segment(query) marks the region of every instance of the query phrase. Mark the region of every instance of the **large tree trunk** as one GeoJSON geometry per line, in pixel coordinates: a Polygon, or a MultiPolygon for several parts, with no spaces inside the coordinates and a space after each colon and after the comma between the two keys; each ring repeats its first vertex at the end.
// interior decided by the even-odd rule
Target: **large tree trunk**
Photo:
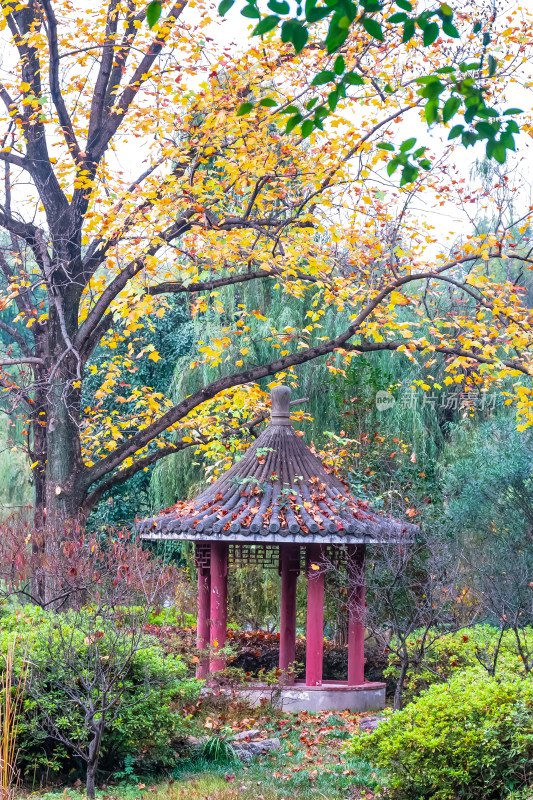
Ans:
{"type": "Polygon", "coordinates": [[[77,321],[77,315],[73,316],[70,308],[69,317],[60,322],[56,315],[51,315],[54,337],[52,374],[49,380],[47,403],[45,495],[46,525],[57,527],[66,522],[70,523],[78,519],[85,492],[80,478],[84,468],[81,454],[80,433],[81,399],[81,386],[80,375],[82,367],[66,338],[68,336],[74,337],[77,321]],[[67,326],[71,329],[64,333],[67,326]]]}

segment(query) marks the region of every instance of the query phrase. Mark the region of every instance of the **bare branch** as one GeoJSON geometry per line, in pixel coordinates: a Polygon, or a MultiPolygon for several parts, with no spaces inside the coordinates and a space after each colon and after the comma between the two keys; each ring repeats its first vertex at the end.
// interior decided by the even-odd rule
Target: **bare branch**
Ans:
{"type": "Polygon", "coordinates": [[[0,367],[5,366],[9,366],[25,364],[34,364],[44,366],[45,362],[41,358],[30,356],[32,357],[8,358],[0,358],[0,367]]]}

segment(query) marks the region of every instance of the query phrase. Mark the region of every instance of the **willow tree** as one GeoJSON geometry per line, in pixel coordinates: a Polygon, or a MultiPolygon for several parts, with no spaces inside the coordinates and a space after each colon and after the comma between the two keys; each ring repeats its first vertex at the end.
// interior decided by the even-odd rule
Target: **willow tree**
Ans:
{"type": "MultiPolygon", "coordinates": [[[[0,377],[9,409],[23,417],[35,484],[37,521],[85,516],[104,493],[165,456],[210,437],[216,422],[212,401],[230,390],[231,404],[254,406],[258,381],[271,375],[285,380],[299,364],[329,355],[331,370],[343,369],[339,361],[369,350],[436,351],[446,356],[452,381],[467,363],[483,383],[505,374],[530,377],[530,315],[512,281],[496,282],[487,267],[491,256],[528,259],[517,252],[504,229],[453,248],[440,247],[436,233],[401,210],[406,196],[452,197],[446,162],[453,152],[450,145],[432,170],[420,147],[414,150],[426,173],[400,191],[388,184],[384,167],[398,122],[416,120],[428,96],[416,79],[427,74],[427,60],[446,77],[470,57],[478,59],[477,76],[463,79],[483,81],[484,70],[465,15],[460,52],[435,43],[419,50],[415,41],[404,44],[394,27],[380,43],[359,26],[344,43],[343,60],[356,74],[349,99],[340,98],[325,134],[283,134],[270,102],[294,97],[299,109],[317,101],[308,77],[332,68],[332,57],[315,45],[298,54],[275,38],[242,49],[218,44],[208,35],[209,9],[198,2],[190,13],[184,0],[168,8],[152,31],[144,24],[145,0],[112,0],[80,10],[66,1],[37,0],[15,5],[3,0],[0,159],[5,165],[1,223],[1,330],[11,341],[0,357],[0,377]],[[158,352],[143,339],[143,331],[166,313],[169,295],[186,295],[192,313],[207,321],[193,370],[202,362],[212,367],[198,389],[174,401],[132,380],[138,358],[160,359],[158,352]],[[269,327],[267,354],[259,364],[250,355],[251,319],[265,316],[261,307],[223,307],[224,289],[252,281],[269,281],[272,291],[311,299],[305,325],[269,327]],[[475,301],[476,312],[434,319],[427,335],[423,333],[424,299],[442,282],[475,301]],[[238,114],[253,88],[263,86],[268,96],[246,115],[238,114]],[[95,370],[102,379],[90,402],[82,403],[84,379],[95,370]],[[90,362],[96,346],[109,350],[104,365],[90,362]],[[106,410],[105,399],[112,393],[124,412],[106,410]],[[412,308],[412,321],[400,321],[398,306],[412,308]],[[210,336],[207,322],[215,317],[224,323],[210,336]],[[335,322],[323,328],[325,314],[335,322]]],[[[506,55],[492,81],[502,99],[508,82],[527,74],[528,21],[506,22],[497,43],[506,55]]],[[[522,380],[517,396],[523,403],[529,390],[522,380]]],[[[504,126],[507,106],[497,106],[504,126]]]]}

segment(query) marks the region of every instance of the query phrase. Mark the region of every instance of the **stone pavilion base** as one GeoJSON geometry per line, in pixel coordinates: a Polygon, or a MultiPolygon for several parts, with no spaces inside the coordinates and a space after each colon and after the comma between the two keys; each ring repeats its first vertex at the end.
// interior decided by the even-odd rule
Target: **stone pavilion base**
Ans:
{"type": "Polygon", "coordinates": [[[384,709],[385,705],[385,683],[375,682],[366,682],[361,685],[348,686],[347,682],[325,681],[321,686],[311,687],[302,682],[297,682],[293,685],[279,688],[268,686],[264,684],[254,684],[240,691],[252,705],[258,705],[263,701],[271,702],[286,711],[307,711],[311,712],[328,711],[345,711],[364,712],[384,709]]]}

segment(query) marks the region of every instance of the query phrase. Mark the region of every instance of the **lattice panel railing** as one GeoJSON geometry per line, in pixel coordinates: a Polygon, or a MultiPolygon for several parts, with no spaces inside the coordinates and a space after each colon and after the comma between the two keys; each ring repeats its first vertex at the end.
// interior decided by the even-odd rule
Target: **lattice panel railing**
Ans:
{"type": "MultiPolygon", "coordinates": [[[[229,567],[257,566],[266,569],[279,570],[279,544],[263,544],[229,543],[228,548],[228,563],[229,567]]],[[[336,569],[342,568],[346,560],[345,546],[339,545],[325,545],[323,562],[326,568],[330,565],[336,569]]],[[[195,563],[198,568],[208,569],[210,565],[210,542],[196,542],[195,563]]],[[[303,545],[299,550],[300,556],[300,570],[305,571],[306,549],[303,545]]]]}

